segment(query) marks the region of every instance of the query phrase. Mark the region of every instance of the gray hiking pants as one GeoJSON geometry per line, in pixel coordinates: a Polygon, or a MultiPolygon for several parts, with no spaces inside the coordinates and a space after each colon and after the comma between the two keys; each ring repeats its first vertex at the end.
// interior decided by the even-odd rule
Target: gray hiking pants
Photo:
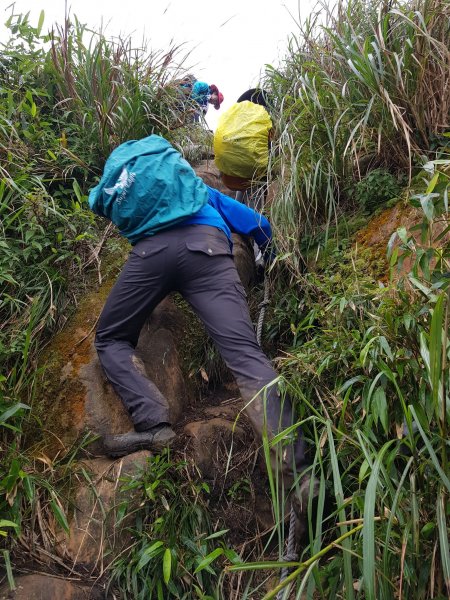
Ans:
{"type": "MultiPolygon", "coordinates": [[[[250,317],[245,293],[235,266],[228,239],[222,231],[210,226],[192,225],[162,232],[138,242],[133,248],[125,265],[107,300],[99,320],[95,342],[99,358],[107,377],[127,409],[137,431],[143,431],[163,422],[170,423],[167,401],[155,385],[141,373],[134,360],[134,352],[141,329],[150,313],[170,292],[177,291],[184,297],[201,319],[235,378],[246,406],[246,411],[260,440],[266,430],[269,439],[292,424],[292,405],[286,398],[282,406],[276,384],[271,384],[278,376],[258,344],[250,317]]],[[[283,451],[283,462],[289,471],[304,468],[304,446],[300,431],[294,442],[290,441],[283,451]]]]}

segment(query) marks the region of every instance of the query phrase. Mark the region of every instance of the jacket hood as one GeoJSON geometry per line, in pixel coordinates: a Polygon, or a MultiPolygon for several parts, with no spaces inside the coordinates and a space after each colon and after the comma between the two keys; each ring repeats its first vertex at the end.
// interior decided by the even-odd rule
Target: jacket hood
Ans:
{"type": "Polygon", "coordinates": [[[89,192],[89,206],[96,213],[109,219],[118,227],[121,234],[134,244],[140,239],[172,226],[201,209],[208,202],[208,192],[205,184],[195,173],[190,165],[168,141],[156,134],[139,140],[133,140],[123,143],[114,150],[106,161],[103,174],[99,184],[89,192]]]}

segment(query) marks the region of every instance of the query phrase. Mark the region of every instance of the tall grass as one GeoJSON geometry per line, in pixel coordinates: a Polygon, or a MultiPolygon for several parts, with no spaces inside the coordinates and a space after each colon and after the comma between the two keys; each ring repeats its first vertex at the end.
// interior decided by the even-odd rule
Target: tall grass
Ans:
{"type": "Polygon", "coordinates": [[[145,44],[137,47],[130,38],[110,40],[101,33],[91,32],[75,18],[73,23],[68,21],[51,34],[51,60],[55,73],[56,92],[55,99],[60,118],[61,129],[65,131],[68,147],[76,155],[78,147],[89,148],[95,161],[106,158],[114,147],[123,141],[131,139],[139,139],[153,133],[167,134],[174,125],[174,90],[170,83],[180,72],[185,57],[180,58],[181,47],[172,47],[165,51],[149,51],[145,44]],[[79,140],[73,133],[79,133],[81,127],[85,133],[79,140]],[[72,126],[66,130],[68,116],[72,126]]]}
{"type": "MultiPolygon", "coordinates": [[[[87,285],[101,275],[98,253],[109,230],[87,209],[87,190],[96,183],[107,155],[118,143],[157,132],[171,139],[171,130],[178,127],[174,89],[169,82],[183,68],[175,47],[163,52],[149,53],[145,47],[134,46],[130,40],[110,40],[102,33],[91,32],[75,18],[44,34],[44,12],[36,26],[32,26],[27,15],[11,15],[7,23],[11,37],[0,46],[0,279],[0,444],[2,456],[0,467],[0,511],[1,533],[25,535],[20,525],[36,507],[41,479],[35,461],[23,452],[23,422],[25,418],[34,419],[35,383],[41,370],[38,366],[39,350],[67,319],[87,285]]],[[[60,500],[51,503],[64,526],[60,500]]]]}
{"type": "Polygon", "coordinates": [[[170,138],[170,128],[173,124],[173,88],[168,84],[181,67],[176,47],[164,52],[149,53],[145,47],[135,47],[130,39],[110,41],[101,33],[91,32],[75,18],[43,34],[44,13],[33,27],[26,16],[13,14],[7,23],[11,33],[10,38],[1,48],[2,89],[0,95],[0,135],[1,175],[0,186],[1,248],[0,267],[2,292],[0,353],[4,377],[22,351],[29,323],[33,321],[29,357],[39,334],[58,322],[69,295],[84,278],[83,264],[92,263],[90,254],[99,236],[101,226],[87,210],[87,190],[94,184],[106,157],[115,146],[128,139],[142,137],[151,133],[161,133],[170,138]]]}
{"type": "Polygon", "coordinates": [[[271,213],[279,231],[279,244],[291,257],[292,268],[298,273],[298,239],[315,234],[320,229],[338,219],[343,209],[351,204],[353,186],[370,168],[382,167],[395,173],[409,176],[422,155],[433,158],[449,123],[450,71],[449,4],[439,0],[375,1],[350,0],[346,3],[339,2],[335,6],[319,3],[315,13],[301,26],[297,36],[293,36],[283,65],[279,70],[268,69],[265,84],[271,88],[279,108],[277,119],[278,136],[273,155],[273,170],[280,175],[281,191],[272,207],[271,213]]]}
{"type": "MultiPolygon", "coordinates": [[[[281,321],[281,308],[272,327],[288,327],[292,341],[280,363],[288,393],[297,400],[300,423],[312,449],[311,464],[320,485],[320,499],[327,495],[334,507],[327,514],[321,500],[315,513],[309,512],[308,539],[290,577],[263,596],[267,600],[289,586],[292,598],[361,598],[377,600],[447,598],[450,592],[449,509],[450,486],[448,432],[450,423],[449,392],[449,231],[448,193],[450,186],[449,159],[427,164],[429,175],[421,174],[422,190],[410,198],[411,206],[422,209],[423,220],[410,231],[400,227],[388,247],[393,275],[408,259],[411,265],[395,287],[380,288],[372,279],[367,264],[367,252],[359,257],[352,248],[340,250],[323,270],[305,274],[300,282],[302,298],[296,315],[290,310],[281,321]]],[[[273,569],[273,563],[236,565],[230,570],[273,569]]],[[[283,507],[276,496],[273,498],[279,521],[283,520],[283,507]]]]}

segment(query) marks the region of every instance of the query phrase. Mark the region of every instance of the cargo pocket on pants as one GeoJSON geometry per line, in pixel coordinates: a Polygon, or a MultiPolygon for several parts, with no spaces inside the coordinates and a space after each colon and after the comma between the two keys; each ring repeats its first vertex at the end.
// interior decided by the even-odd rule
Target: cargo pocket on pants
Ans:
{"type": "Polygon", "coordinates": [[[232,255],[228,238],[222,237],[208,236],[204,239],[186,241],[186,245],[187,249],[193,252],[201,253],[212,257],[215,256],[232,255]]]}
{"type": "Polygon", "coordinates": [[[148,240],[144,240],[135,245],[129,254],[134,256],[138,256],[139,258],[144,259],[154,256],[159,253],[168,248],[168,243],[155,242],[152,238],[148,240]]]}

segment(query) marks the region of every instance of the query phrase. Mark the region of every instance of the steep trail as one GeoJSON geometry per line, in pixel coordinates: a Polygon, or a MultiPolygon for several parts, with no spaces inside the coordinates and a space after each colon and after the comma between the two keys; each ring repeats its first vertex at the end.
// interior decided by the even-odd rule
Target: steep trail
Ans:
{"type": "MultiPolygon", "coordinates": [[[[40,439],[34,453],[51,463],[85,440],[76,455],[76,474],[71,484],[67,534],[54,522],[51,534],[37,533],[30,549],[22,549],[17,571],[23,573],[16,578],[18,589],[7,597],[24,600],[37,590],[45,589],[48,598],[79,600],[103,596],[105,566],[124,549],[122,537],[115,527],[117,505],[121,502],[120,480],[137,474],[152,454],[144,450],[118,460],[107,458],[102,446],[102,436],[109,433],[122,433],[133,428],[130,419],[103,373],[93,344],[97,320],[115,277],[116,268],[111,276],[81,300],[75,313],[48,346],[43,358],[45,365],[36,403],[43,428],[30,433],[30,438],[40,439]]],[[[204,482],[208,488],[208,510],[216,529],[227,529],[227,544],[250,557],[252,549],[261,551],[261,541],[274,525],[265,466],[237,389],[224,365],[218,365],[219,373],[208,383],[208,373],[202,368],[201,384],[197,383],[189,368],[193,350],[203,339],[204,334],[178,297],[172,296],[165,299],[155,310],[143,328],[137,348],[140,366],[167,398],[177,437],[169,454],[174,463],[184,461],[191,478],[204,482]]],[[[253,248],[245,240],[235,237],[234,242],[235,261],[245,287],[249,290],[255,279],[253,248]]],[[[220,187],[218,175],[207,162],[201,174],[212,186],[220,187]]],[[[117,259],[118,264],[126,257],[124,252],[117,259]]]]}

